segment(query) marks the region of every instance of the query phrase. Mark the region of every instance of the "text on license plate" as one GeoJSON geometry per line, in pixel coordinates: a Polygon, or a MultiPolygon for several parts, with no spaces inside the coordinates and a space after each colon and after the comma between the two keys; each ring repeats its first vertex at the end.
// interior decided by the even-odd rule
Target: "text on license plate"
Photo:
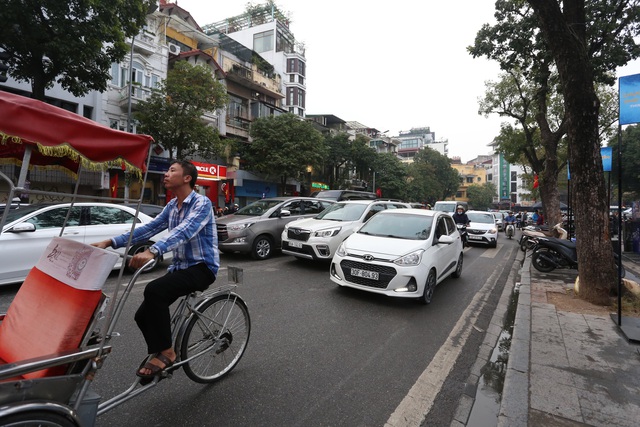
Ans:
{"type": "Polygon", "coordinates": [[[469,235],[468,238],[472,240],[480,240],[483,238],[480,236],[475,236],[469,235]]]}
{"type": "Polygon", "coordinates": [[[379,280],[379,273],[370,271],[351,268],[351,275],[354,276],[370,279],[375,280],[379,280]]]}
{"type": "Polygon", "coordinates": [[[289,246],[297,248],[302,248],[302,244],[301,242],[293,241],[289,241],[289,246]]]}

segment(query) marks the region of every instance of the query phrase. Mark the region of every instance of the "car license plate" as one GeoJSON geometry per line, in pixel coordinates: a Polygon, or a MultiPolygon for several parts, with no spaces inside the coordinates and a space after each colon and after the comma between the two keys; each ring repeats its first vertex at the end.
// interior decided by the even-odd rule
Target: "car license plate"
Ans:
{"type": "Polygon", "coordinates": [[[481,236],[477,236],[469,235],[468,238],[472,240],[481,240],[482,238],[481,236]]]}
{"type": "Polygon", "coordinates": [[[373,280],[378,280],[379,278],[379,273],[370,271],[351,268],[351,275],[354,276],[365,278],[373,280]]]}
{"type": "Polygon", "coordinates": [[[294,241],[290,241],[288,242],[290,247],[298,248],[302,248],[302,243],[300,242],[294,241]]]}

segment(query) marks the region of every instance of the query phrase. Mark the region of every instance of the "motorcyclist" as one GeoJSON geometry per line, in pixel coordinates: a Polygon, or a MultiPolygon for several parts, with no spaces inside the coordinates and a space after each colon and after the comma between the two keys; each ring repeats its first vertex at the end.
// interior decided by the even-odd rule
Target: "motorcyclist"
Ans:
{"type": "Polygon", "coordinates": [[[456,213],[453,214],[452,217],[455,223],[458,224],[462,224],[466,226],[469,226],[470,222],[468,217],[462,205],[458,205],[456,209],[456,213]]]}
{"type": "Polygon", "coordinates": [[[514,216],[512,211],[509,211],[507,216],[506,216],[504,220],[505,224],[504,231],[505,229],[505,235],[507,232],[507,228],[509,225],[513,225],[515,228],[516,218],[515,216],[514,216]]]}

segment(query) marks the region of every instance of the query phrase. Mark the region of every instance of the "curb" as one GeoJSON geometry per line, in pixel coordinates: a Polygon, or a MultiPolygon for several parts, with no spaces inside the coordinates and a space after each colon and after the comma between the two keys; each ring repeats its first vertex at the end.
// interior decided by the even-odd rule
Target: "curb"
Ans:
{"type": "MultiPolygon", "coordinates": [[[[472,368],[469,376],[465,384],[465,388],[454,414],[454,417],[451,423],[451,427],[457,427],[466,426],[473,408],[476,393],[483,367],[489,362],[493,351],[497,344],[503,329],[504,320],[512,293],[516,283],[517,275],[522,272],[518,270],[525,254],[518,247],[515,260],[508,277],[499,301],[491,319],[484,338],[479,350],[477,359],[472,368]]],[[[502,405],[501,403],[500,414],[502,413],[502,405]]],[[[522,298],[522,291],[520,291],[520,298],[522,298]]],[[[516,314],[520,311],[519,305],[516,314]]],[[[514,336],[515,334],[515,324],[514,326],[514,336]]],[[[506,377],[505,379],[505,389],[506,387],[506,377]]],[[[527,386],[526,390],[528,390],[528,381],[527,386]]],[[[511,363],[511,355],[509,361],[511,363]]]]}

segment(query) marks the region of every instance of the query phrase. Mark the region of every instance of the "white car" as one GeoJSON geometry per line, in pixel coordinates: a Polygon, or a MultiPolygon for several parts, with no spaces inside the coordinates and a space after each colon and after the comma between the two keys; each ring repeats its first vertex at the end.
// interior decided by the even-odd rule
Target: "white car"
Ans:
{"type": "Polygon", "coordinates": [[[491,212],[479,211],[467,211],[466,213],[471,224],[467,227],[468,241],[470,243],[477,243],[486,244],[494,248],[497,246],[498,232],[498,228],[495,222],[494,216],[491,212]]]}
{"type": "Polygon", "coordinates": [[[460,235],[452,218],[446,212],[414,209],[384,210],[375,215],[341,244],[334,255],[330,268],[330,279],[338,285],[393,297],[414,298],[426,304],[430,303],[436,286],[449,276],[458,277],[462,274],[463,256],[463,245],[460,235]]]}
{"type": "Polygon", "coordinates": [[[494,217],[496,226],[499,232],[504,230],[504,220],[505,216],[506,215],[501,212],[491,212],[494,217]]]}
{"type": "Polygon", "coordinates": [[[352,200],[335,203],[324,211],[313,217],[291,222],[286,225],[282,233],[282,253],[312,260],[331,260],[341,242],[353,233],[354,229],[361,225],[378,212],[389,209],[405,209],[410,208],[409,204],[398,202],[359,200],[352,200]]]}
{"type": "MultiPolygon", "coordinates": [[[[22,282],[40,257],[53,237],[59,236],[70,205],[71,204],[46,204],[22,206],[9,212],[7,220],[0,236],[0,285],[22,282]]],[[[141,212],[135,220],[135,209],[123,205],[106,203],[89,203],[83,202],[74,204],[61,237],[89,244],[107,239],[129,231],[134,220],[141,224],[151,222],[152,218],[141,212]]],[[[133,246],[129,251],[131,255],[144,250],[167,233],[166,231],[153,237],[150,241],[133,246]]],[[[164,260],[172,259],[172,252],[163,255],[164,260]]],[[[119,261],[114,268],[119,268],[121,263],[119,261]]],[[[118,252],[123,253],[125,248],[120,248],[118,252]]]]}

